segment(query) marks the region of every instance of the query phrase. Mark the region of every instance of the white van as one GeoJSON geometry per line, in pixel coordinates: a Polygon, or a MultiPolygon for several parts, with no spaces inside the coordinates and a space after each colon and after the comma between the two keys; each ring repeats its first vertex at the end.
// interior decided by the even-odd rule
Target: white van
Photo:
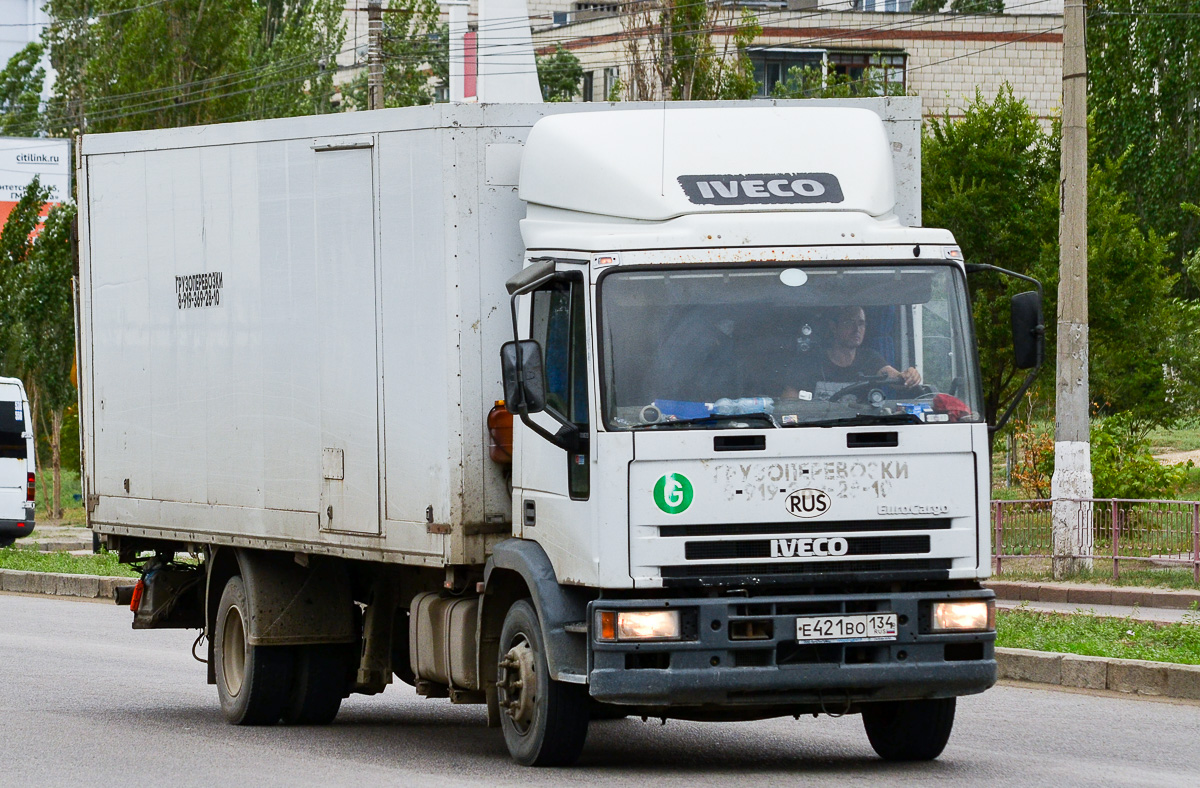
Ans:
{"type": "Polygon", "coordinates": [[[32,425],[32,416],[24,387],[20,379],[0,377],[0,547],[8,546],[17,538],[30,535],[34,528],[35,486],[35,456],[32,425]]]}

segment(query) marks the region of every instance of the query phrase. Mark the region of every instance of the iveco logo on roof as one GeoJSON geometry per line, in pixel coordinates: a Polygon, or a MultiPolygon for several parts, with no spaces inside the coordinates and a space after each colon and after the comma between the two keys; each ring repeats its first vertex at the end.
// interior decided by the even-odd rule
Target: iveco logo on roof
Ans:
{"type": "Polygon", "coordinates": [[[676,178],[692,204],[736,205],[807,203],[841,203],[844,198],[838,179],[830,173],[769,173],[765,174],[725,175],[684,175],[676,178]]]}

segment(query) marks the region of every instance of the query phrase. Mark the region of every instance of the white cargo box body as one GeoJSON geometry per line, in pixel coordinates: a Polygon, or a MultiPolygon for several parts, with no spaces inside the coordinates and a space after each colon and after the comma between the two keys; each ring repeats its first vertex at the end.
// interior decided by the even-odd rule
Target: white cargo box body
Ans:
{"type": "MultiPolygon", "coordinates": [[[[84,422],[89,523],[101,533],[336,554],[365,559],[434,565],[482,562],[489,542],[511,534],[512,507],[502,469],[487,458],[486,413],[502,394],[498,350],[513,330],[504,283],[523,266],[519,223],[527,211],[516,193],[523,140],[543,114],[605,110],[607,105],[449,105],[83,137],[79,163],[81,258],[81,412],[84,422]]],[[[876,109],[890,121],[900,221],[915,224],[919,215],[918,109],[882,98],[876,109]]]]}
{"type": "Polygon", "coordinates": [[[448,533],[509,531],[511,505],[500,468],[486,458],[486,413],[501,393],[498,347],[511,333],[503,282],[522,267],[518,223],[524,208],[516,194],[521,142],[541,112],[534,108],[439,107],[86,137],[81,145],[83,390],[87,440],[87,493],[95,497],[90,522],[101,532],[321,551],[431,563],[457,559],[448,533]]]}

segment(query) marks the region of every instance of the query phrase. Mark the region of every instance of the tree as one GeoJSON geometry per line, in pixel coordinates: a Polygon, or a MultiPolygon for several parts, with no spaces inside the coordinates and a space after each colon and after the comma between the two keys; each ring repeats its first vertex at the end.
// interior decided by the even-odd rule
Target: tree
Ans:
{"type": "Polygon", "coordinates": [[[625,45],[631,73],[629,83],[630,97],[639,100],[663,97],[678,100],[748,99],[757,94],[758,87],[746,49],[763,31],[756,18],[748,9],[738,9],[732,4],[708,3],[704,0],[638,0],[621,19],[626,34],[625,45]],[[722,43],[719,49],[713,40],[714,30],[722,30],[722,43]]]}
{"type": "MultiPolygon", "coordinates": [[[[1200,78],[1200,0],[1099,0],[1088,8],[1089,105],[1094,113],[1098,155],[1122,162],[1119,187],[1130,195],[1132,209],[1163,237],[1174,235],[1170,242],[1174,271],[1187,273],[1184,262],[1200,245],[1200,215],[1183,210],[1183,202],[1196,202],[1200,187],[1200,78]]],[[[1200,291],[1200,280],[1189,274],[1181,282],[1179,294],[1194,298],[1200,291]]]]}
{"type": "Polygon", "coordinates": [[[1003,0],[951,0],[949,12],[959,14],[1003,14],[1005,5],[1003,0]]]}
{"type": "Polygon", "coordinates": [[[560,102],[572,100],[580,91],[580,83],[583,77],[583,69],[578,58],[559,44],[553,54],[537,58],[537,71],[543,97],[547,102],[560,102]]]}
{"type": "Polygon", "coordinates": [[[0,71],[0,135],[28,137],[37,135],[43,128],[41,112],[41,94],[45,80],[45,70],[40,64],[44,49],[38,42],[31,42],[11,57],[3,71],[0,71]]]}
{"type": "MultiPolygon", "coordinates": [[[[1120,161],[1103,160],[1090,167],[1088,192],[1089,339],[1092,347],[1089,376],[1093,402],[1101,414],[1125,413],[1129,422],[1146,428],[1166,424],[1179,415],[1181,403],[1170,398],[1164,368],[1169,362],[1171,341],[1178,319],[1170,295],[1176,276],[1169,271],[1168,239],[1144,227],[1130,207],[1130,198],[1118,188],[1120,161]]],[[[1052,263],[1057,264],[1057,244],[1052,263]]],[[[1049,209],[1057,210],[1057,201],[1049,209]]]]}
{"type": "Polygon", "coordinates": [[[52,209],[30,252],[19,300],[19,312],[23,325],[23,354],[29,361],[26,382],[33,384],[40,396],[40,405],[49,417],[49,439],[53,480],[50,515],[52,519],[62,519],[62,447],[64,411],[76,401],[76,391],[70,377],[75,355],[75,331],[72,281],[74,258],[71,238],[76,212],[74,204],[63,204],[52,209]]]}
{"type": "MultiPolygon", "coordinates": [[[[448,29],[439,21],[440,9],[435,0],[395,0],[384,10],[392,12],[383,14],[384,107],[399,107],[429,104],[435,102],[437,81],[447,85],[449,80],[448,29]]],[[[356,77],[344,91],[348,104],[355,109],[364,110],[368,108],[367,75],[365,71],[356,77]]]]}
{"type": "MultiPolygon", "coordinates": [[[[923,140],[922,183],[924,224],[951,229],[969,262],[997,265],[1046,280],[1057,272],[1045,268],[1044,246],[1056,242],[1057,212],[1047,210],[1057,181],[1055,161],[1046,136],[1024,102],[1016,98],[1008,85],[989,103],[979,91],[961,119],[930,119],[923,140]]],[[[994,424],[1000,407],[1014,392],[1024,374],[1014,368],[1006,310],[1009,297],[1019,289],[1008,279],[977,273],[970,281],[987,419],[994,424]]],[[[1054,294],[1053,286],[1047,284],[1046,293],[1054,294]]]]}
{"type": "Polygon", "coordinates": [[[259,0],[263,6],[259,31],[251,54],[263,89],[250,93],[254,118],[283,117],[334,112],[340,108],[332,101],[338,91],[333,81],[338,69],[336,58],[345,39],[345,28],[341,16],[343,3],[324,0],[259,0]]]}
{"type": "Polygon", "coordinates": [[[19,377],[25,382],[30,399],[35,432],[41,399],[37,379],[34,370],[38,360],[37,352],[32,352],[27,335],[22,294],[27,284],[30,262],[42,211],[51,194],[49,188],[41,185],[40,179],[35,176],[8,217],[0,233],[0,369],[4,374],[19,377]]]}
{"type": "Polygon", "coordinates": [[[145,4],[131,0],[47,0],[46,9],[52,21],[43,35],[57,76],[47,126],[53,132],[68,134],[77,129],[95,132],[183,126],[224,121],[331,111],[334,91],[331,71],[344,34],[340,19],[340,4],[332,0],[173,0],[145,4]]]}
{"type": "MultiPolygon", "coordinates": [[[[958,14],[1004,14],[1004,0],[951,0],[950,5],[946,12],[958,14]]],[[[911,7],[912,13],[941,13],[946,5],[946,0],[914,0],[911,7]]]]}
{"type": "MultiPolygon", "coordinates": [[[[950,228],[969,262],[990,263],[1041,279],[1046,293],[1047,348],[1054,348],[1054,301],[1058,279],[1058,129],[1048,134],[1007,85],[991,103],[978,93],[961,120],[932,120],[924,138],[922,179],[925,224],[950,228]]],[[[1178,348],[1176,327],[1183,318],[1169,296],[1175,278],[1168,269],[1167,239],[1142,225],[1117,183],[1124,162],[1101,159],[1090,167],[1088,185],[1090,392],[1100,414],[1124,413],[1128,422],[1146,427],[1166,423],[1181,413],[1183,401],[1172,393],[1172,379],[1166,373],[1178,348]]],[[[1011,293],[1026,286],[987,274],[973,274],[970,283],[988,419],[994,422],[1000,404],[1008,401],[1023,374],[1012,367],[1007,305],[1011,293]]],[[[1042,376],[1042,388],[1049,389],[1050,376],[1042,376]]]]}

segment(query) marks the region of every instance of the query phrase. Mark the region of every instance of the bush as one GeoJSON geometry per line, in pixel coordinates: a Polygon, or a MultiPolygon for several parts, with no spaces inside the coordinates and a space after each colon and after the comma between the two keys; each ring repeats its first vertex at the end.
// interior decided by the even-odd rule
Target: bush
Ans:
{"type": "Polygon", "coordinates": [[[1098,498],[1130,498],[1137,499],[1173,497],[1187,480],[1187,470],[1193,466],[1191,459],[1185,464],[1163,465],[1152,456],[1149,440],[1144,430],[1126,413],[1120,413],[1093,422],[1091,429],[1091,461],[1093,477],[1094,496],[1098,498]]]}
{"type": "MultiPolygon", "coordinates": [[[[1090,431],[1093,497],[1139,499],[1174,498],[1188,480],[1188,472],[1195,464],[1191,461],[1174,465],[1163,465],[1153,457],[1144,424],[1125,412],[1092,420],[1090,431]]],[[[1053,425],[1017,422],[1014,426],[1019,455],[1013,474],[1014,481],[1032,498],[1049,498],[1054,466],[1053,425]]]]}

